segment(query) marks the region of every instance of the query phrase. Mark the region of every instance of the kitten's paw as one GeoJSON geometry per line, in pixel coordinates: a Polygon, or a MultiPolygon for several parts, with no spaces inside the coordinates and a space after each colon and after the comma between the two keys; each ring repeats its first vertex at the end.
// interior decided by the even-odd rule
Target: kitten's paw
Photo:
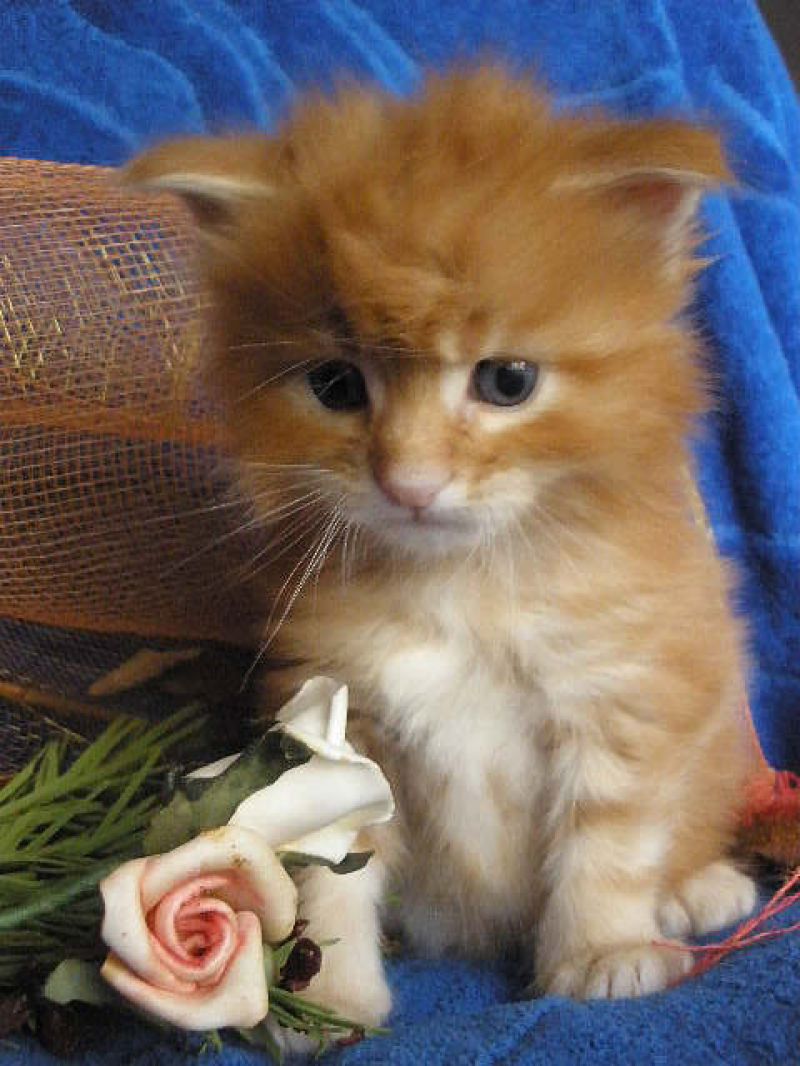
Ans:
{"type": "MultiPolygon", "coordinates": [[[[360,1026],[372,1027],[381,1025],[388,1017],[391,1007],[391,993],[382,975],[370,983],[359,982],[353,974],[333,971],[330,975],[321,974],[311,982],[308,989],[300,994],[308,1000],[328,1009],[360,1026]]],[[[317,1042],[302,1034],[269,1022],[270,1032],[281,1051],[292,1061],[308,1061],[319,1052],[317,1042]]]]}
{"type": "Polygon", "coordinates": [[[283,1027],[270,1019],[266,1022],[271,1036],[282,1054],[291,1061],[303,1062],[311,1060],[318,1051],[318,1043],[301,1033],[283,1027]]]}
{"type": "Polygon", "coordinates": [[[691,934],[701,936],[737,922],[751,913],[756,903],[756,889],[752,880],[728,862],[721,861],[710,864],[685,881],[677,892],[663,901],[659,907],[658,916],[659,924],[667,937],[684,937],[691,934]]]}
{"type": "Polygon", "coordinates": [[[673,947],[663,947],[650,944],[642,944],[608,952],[602,956],[562,963],[545,985],[546,994],[583,999],[611,999],[637,997],[661,991],[687,973],[691,964],[689,953],[680,949],[680,944],[673,947]]]}
{"type": "MultiPolygon", "coordinates": [[[[371,967],[365,967],[365,971],[359,972],[358,966],[339,967],[331,966],[322,970],[302,995],[311,1001],[363,1026],[370,1027],[380,1026],[386,1021],[391,1009],[391,992],[382,972],[377,972],[371,967]]],[[[335,947],[328,950],[334,951],[335,947]]]]}

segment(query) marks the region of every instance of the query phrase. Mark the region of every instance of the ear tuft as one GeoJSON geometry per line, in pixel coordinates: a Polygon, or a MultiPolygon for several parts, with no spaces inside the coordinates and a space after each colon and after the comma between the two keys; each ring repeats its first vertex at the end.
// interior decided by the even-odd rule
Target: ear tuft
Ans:
{"type": "Polygon", "coordinates": [[[140,155],[121,171],[121,181],[128,186],[174,193],[184,201],[192,213],[201,232],[208,234],[220,233],[234,222],[239,208],[245,203],[274,196],[274,186],[270,180],[266,139],[259,137],[242,138],[189,138],[165,143],[140,155]]]}
{"type": "Polygon", "coordinates": [[[604,122],[583,124],[579,121],[578,150],[568,171],[558,182],[558,189],[597,193],[611,207],[628,212],[663,238],[672,250],[686,245],[692,221],[703,193],[735,182],[718,136],[711,131],[682,122],[665,120],[639,123],[604,122]]]}

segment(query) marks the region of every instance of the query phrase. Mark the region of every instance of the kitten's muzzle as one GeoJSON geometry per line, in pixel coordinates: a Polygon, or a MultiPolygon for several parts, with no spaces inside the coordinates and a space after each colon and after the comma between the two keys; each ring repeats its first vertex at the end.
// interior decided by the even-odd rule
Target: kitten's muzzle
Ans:
{"type": "Polygon", "coordinates": [[[430,507],[451,480],[451,473],[443,468],[420,468],[388,467],[375,472],[375,479],[382,492],[390,502],[398,506],[412,510],[416,514],[430,507]]]}

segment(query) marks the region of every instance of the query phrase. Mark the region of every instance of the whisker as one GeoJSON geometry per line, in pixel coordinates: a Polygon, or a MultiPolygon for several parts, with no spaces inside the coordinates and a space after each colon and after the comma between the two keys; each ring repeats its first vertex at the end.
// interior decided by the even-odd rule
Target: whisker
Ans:
{"type": "Polygon", "coordinates": [[[478,568],[481,572],[485,566],[484,556],[488,545],[490,522],[488,516],[481,515],[479,526],[479,537],[474,547],[467,557],[469,561],[476,553],[478,556],[478,568]]]}
{"type": "MultiPolygon", "coordinates": [[[[295,573],[299,570],[303,563],[313,552],[320,542],[320,538],[315,537],[311,545],[292,569],[273,601],[273,605],[265,627],[267,630],[270,626],[280,599],[295,573]]],[[[272,643],[283,620],[282,616],[276,629],[272,630],[260,647],[258,652],[245,674],[241,684],[241,690],[245,689],[249,683],[252,676],[272,643]]],[[[326,527],[327,517],[315,523],[310,532],[316,534],[317,531],[323,531],[326,527]]]]}
{"type": "Polygon", "coordinates": [[[357,554],[358,540],[361,530],[361,525],[356,521],[351,519],[347,521],[345,541],[343,548],[344,585],[346,585],[351,580],[357,564],[358,558],[357,554]],[[352,540],[349,538],[352,532],[352,540]]]}
{"type": "Polygon", "coordinates": [[[318,362],[318,358],[313,357],[298,361],[286,367],[262,381],[252,388],[236,398],[235,403],[241,403],[262,391],[275,382],[291,374],[300,369],[316,362],[318,362]]]}
{"type": "Polygon", "coordinates": [[[494,523],[487,523],[486,527],[487,533],[487,551],[484,557],[485,568],[487,573],[491,574],[494,570],[496,551],[496,537],[494,523]]]}
{"type": "Polygon", "coordinates": [[[472,547],[447,581],[445,585],[448,589],[462,577],[464,573],[469,571],[471,561],[480,550],[483,544],[485,523],[482,519],[479,519],[478,531],[479,535],[476,539],[472,547]]]}
{"type": "Polygon", "coordinates": [[[308,514],[303,512],[311,510],[318,501],[314,500],[304,505],[287,525],[281,528],[280,535],[276,534],[257,552],[241,572],[240,581],[250,580],[263,570],[284,556],[306,536],[317,523],[318,519],[316,513],[308,514]],[[259,561],[277,545],[278,549],[262,565],[257,565],[259,561]],[[299,535],[288,541],[288,539],[295,533],[299,535]]]}
{"type": "Polygon", "coordinates": [[[273,523],[278,519],[287,517],[300,508],[296,505],[302,504],[304,507],[309,505],[305,501],[315,502],[324,496],[324,494],[321,489],[313,489],[301,496],[288,501],[268,512],[259,512],[257,518],[266,526],[273,523]]]}
{"type": "MultiPolygon", "coordinates": [[[[321,553],[318,557],[308,575],[314,574],[314,602],[316,606],[320,578],[323,568],[332,547],[338,536],[347,526],[347,522],[337,504],[336,513],[329,529],[329,535],[326,540],[321,553]]],[[[305,577],[304,582],[309,579],[305,577]]]]}
{"type": "MultiPolygon", "coordinates": [[[[342,496],[327,513],[325,517],[326,524],[313,552],[305,555],[301,560],[301,566],[311,553],[310,559],[302,576],[290,596],[286,606],[269,640],[271,643],[290,611],[308,580],[319,559],[320,569],[324,562],[331,544],[342,525],[341,513],[339,507],[345,496],[342,496]]],[[[282,587],[277,599],[277,603],[299,567],[295,567],[282,587]]]]}
{"type": "MultiPolygon", "coordinates": [[[[538,502],[533,503],[533,513],[537,519],[536,534],[542,538],[550,549],[558,553],[560,559],[567,564],[576,577],[580,577],[580,571],[576,562],[570,553],[570,539],[574,546],[583,546],[583,539],[566,524],[561,521],[547,508],[538,502]]],[[[534,545],[529,541],[532,550],[536,550],[534,545]]]]}
{"type": "Polygon", "coordinates": [[[375,343],[366,338],[360,341],[331,334],[323,334],[341,348],[351,349],[355,347],[367,354],[371,352],[385,352],[392,353],[398,356],[435,355],[434,350],[401,345],[394,345],[383,343],[375,343]]]}
{"type": "Polygon", "coordinates": [[[295,347],[306,346],[307,342],[299,338],[288,339],[287,337],[282,339],[261,340],[230,345],[226,345],[226,351],[233,352],[243,350],[260,349],[264,349],[276,347],[295,347]]]}
{"type": "Polygon", "coordinates": [[[339,506],[346,497],[342,496],[327,513],[317,528],[321,528],[321,533],[293,568],[276,596],[273,607],[267,622],[267,628],[271,627],[272,619],[284,593],[299,569],[308,561],[300,579],[291,594],[276,624],[271,630],[246,674],[241,687],[246,686],[255,670],[271,645],[280,630],[318,562],[321,570],[331,544],[341,527],[341,519],[339,515],[339,506]]]}
{"type": "MultiPolygon", "coordinates": [[[[440,358],[440,353],[433,348],[373,341],[368,338],[359,339],[351,336],[334,334],[324,330],[311,331],[311,336],[292,338],[266,339],[227,345],[226,350],[230,352],[254,350],[268,350],[278,348],[302,348],[307,349],[315,343],[315,338],[320,342],[333,344],[341,352],[352,351],[354,348],[363,353],[388,353],[388,357],[394,356],[402,358],[440,358]]],[[[327,353],[322,352],[294,365],[323,360],[327,353]]],[[[332,358],[338,353],[331,351],[328,357],[332,358]]]]}
{"type": "MultiPolygon", "coordinates": [[[[331,520],[331,511],[327,511],[314,526],[320,534],[305,553],[301,557],[292,569],[275,597],[273,608],[267,621],[267,628],[269,628],[276,609],[294,576],[302,567],[309,557],[314,557],[324,539],[326,533],[329,528],[331,520]]],[[[270,642],[275,637],[273,632],[270,642]]],[[[282,616],[280,626],[284,616],[282,616]]]]}
{"type": "Polygon", "coordinates": [[[303,501],[317,494],[321,497],[323,493],[319,490],[283,504],[271,512],[260,512],[253,514],[246,520],[234,528],[224,532],[196,551],[173,565],[164,572],[163,576],[170,576],[177,570],[181,569],[202,556],[226,543],[232,539],[260,526],[266,525],[269,521],[277,516],[289,517],[295,507],[303,501]]]}
{"type": "Polygon", "coordinates": [[[219,511],[248,506],[247,500],[238,497],[227,500],[220,500],[201,506],[174,511],[145,520],[142,524],[146,526],[176,521],[182,519],[199,515],[211,514],[219,511]]]}
{"type": "Polygon", "coordinates": [[[509,527],[504,523],[501,528],[503,536],[508,574],[508,593],[510,612],[512,620],[512,627],[516,629],[519,616],[519,601],[514,552],[514,546],[509,527]]]}
{"type": "Polygon", "coordinates": [[[518,514],[514,513],[513,512],[512,517],[514,523],[516,534],[524,543],[526,547],[530,550],[532,554],[535,554],[535,546],[523,524],[518,514]]]}
{"type": "Polygon", "coordinates": [[[193,553],[174,564],[165,571],[162,576],[166,577],[171,575],[234,538],[243,534],[256,526],[259,522],[258,517],[251,517],[246,521],[216,537],[193,553]]]}
{"type": "Polygon", "coordinates": [[[354,534],[352,544],[352,555],[351,572],[357,565],[360,558],[362,560],[366,558],[366,541],[363,542],[365,546],[361,549],[361,553],[359,556],[359,537],[362,530],[359,523],[354,523],[354,534]]]}
{"type": "Polygon", "coordinates": [[[343,539],[341,559],[341,582],[343,587],[347,586],[348,580],[347,562],[350,537],[353,528],[349,522],[345,522],[344,539],[343,539]]]}
{"type": "Polygon", "coordinates": [[[324,474],[329,474],[333,472],[314,463],[277,463],[265,461],[253,460],[248,460],[248,466],[252,468],[269,472],[273,470],[281,472],[299,470],[306,471],[310,470],[324,474]]]}

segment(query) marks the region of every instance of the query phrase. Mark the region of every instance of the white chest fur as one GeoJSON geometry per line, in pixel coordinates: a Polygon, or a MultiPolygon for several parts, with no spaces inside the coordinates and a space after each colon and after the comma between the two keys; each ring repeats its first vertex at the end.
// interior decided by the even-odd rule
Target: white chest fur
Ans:
{"type": "Polygon", "coordinates": [[[380,671],[381,717],[403,750],[417,814],[412,828],[420,837],[410,841],[412,871],[405,888],[406,923],[419,946],[441,951],[460,942],[463,927],[484,927],[488,936],[492,927],[513,922],[530,900],[530,879],[540,778],[536,733],[541,717],[535,692],[525,691],[511,678],[503,675],[462,627],[454,627],[437,638],[416,644],[407,642],[384,657],[380,671]]]}
{"type": "Polygon", "coordinates": [[[511,681],[496,676],[474,646],[454,639],[407,646],[388,657],[382,668],[380,678],[383,702],[383,715],[407,748],[419,753],[420,760],[433,772],[461,784],[465,793],[475,790],[478,795],[484,794],[487,780],[499,774],[507,780],[510,793],[518,791],[515,785],[530,767],[532,709],[526,705],[531,699],[511,681]]]}

